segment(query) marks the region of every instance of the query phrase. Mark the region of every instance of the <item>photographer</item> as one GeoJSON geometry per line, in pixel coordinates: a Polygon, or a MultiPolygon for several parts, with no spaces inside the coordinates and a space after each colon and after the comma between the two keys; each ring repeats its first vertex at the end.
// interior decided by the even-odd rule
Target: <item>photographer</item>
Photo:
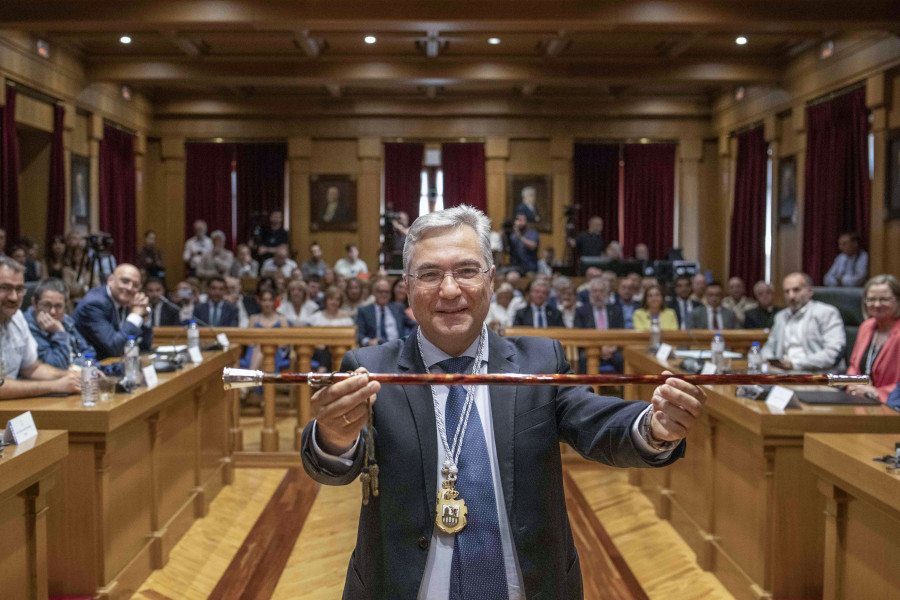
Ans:
{"type": "Polygon", "coordinates": [[[539,238],[538,232],[529,226],[526,213],[517,213],[513,225],[513,229],[510,235],[510,266],[523,274],[537,271],[539,238]]]}

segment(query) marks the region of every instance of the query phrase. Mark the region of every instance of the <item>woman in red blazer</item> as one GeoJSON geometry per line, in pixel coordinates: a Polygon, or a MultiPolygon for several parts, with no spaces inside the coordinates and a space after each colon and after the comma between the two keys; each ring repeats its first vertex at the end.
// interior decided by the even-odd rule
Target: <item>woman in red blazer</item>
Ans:
{"type": "Polygon", "coordinates": [[[850,386],[847,391],[854,395],[876,394],[884,404],[887,400],[888,395],[900,381],[900,283],[893,275],[878,275],[869,280],[864,289],[863,300],[864,304],[863,313],[868,317],[860,326],[847,374],[870,374],[873,385],[861,386],[850,386]]]}

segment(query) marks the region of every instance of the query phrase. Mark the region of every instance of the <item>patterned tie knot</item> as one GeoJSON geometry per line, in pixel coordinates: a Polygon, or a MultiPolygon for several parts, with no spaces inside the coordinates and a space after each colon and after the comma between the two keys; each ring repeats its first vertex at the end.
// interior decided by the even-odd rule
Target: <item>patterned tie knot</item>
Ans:
{"type": "Polygon", "coordinates": [[[460,356],[446,359],[437,363],[446,373],[466,373],[471,371],[474,360],[474,358],[466,356],[460,356]]]}

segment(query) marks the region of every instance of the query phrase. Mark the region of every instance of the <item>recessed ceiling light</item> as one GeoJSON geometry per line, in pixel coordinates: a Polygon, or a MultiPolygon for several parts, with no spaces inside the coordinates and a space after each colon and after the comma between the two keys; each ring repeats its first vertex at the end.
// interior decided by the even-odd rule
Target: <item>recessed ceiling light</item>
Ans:
{"type": "Polygon", "coordinates": [[[643,137],[639,139],[639,140],[641,144],[646,144],[650,142],[649,138],[643,137]]]}
{"type": "Polygon", "coordinates": [[[364,38],[365,43],[369,44],[373,44],[377,41],[376,37],[372,35],[369,35],[364,38]]]}
{"type": "Polygon", "coordinates": [[[489,44],[493,45],[497,45],[501,43],[501,39],[496,37],[492,37],[487,40],[489,44]]]}
{"type": "Polygon", "coordinates": [[[131,37],[127,35],[124,35],[119,38],[120,43],[121,43],[126,45],[131,43],[132,42],[132,38],[131,37]]]}
{"type": "Polygon", "coordinates": [[[748,43],[748,39],[744,36],[740,36],[735,39],[735,43],[738,45],[745,45],[748,43]]]}

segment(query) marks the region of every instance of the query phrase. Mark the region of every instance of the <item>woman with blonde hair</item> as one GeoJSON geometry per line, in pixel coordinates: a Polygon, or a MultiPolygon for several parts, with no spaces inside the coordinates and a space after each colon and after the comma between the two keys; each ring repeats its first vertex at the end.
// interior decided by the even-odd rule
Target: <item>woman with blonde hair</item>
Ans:
{"type": "Polygon", "coordinates": [[[305,283],[299,280],[291,280],[287,285],[285,293],[285,300],[279,307],[278,312],[287,318],[292,326],[307,326],[311,317],[315,312],[319,310],[319,306],[308,297],[308,289],[305,283]]]}

